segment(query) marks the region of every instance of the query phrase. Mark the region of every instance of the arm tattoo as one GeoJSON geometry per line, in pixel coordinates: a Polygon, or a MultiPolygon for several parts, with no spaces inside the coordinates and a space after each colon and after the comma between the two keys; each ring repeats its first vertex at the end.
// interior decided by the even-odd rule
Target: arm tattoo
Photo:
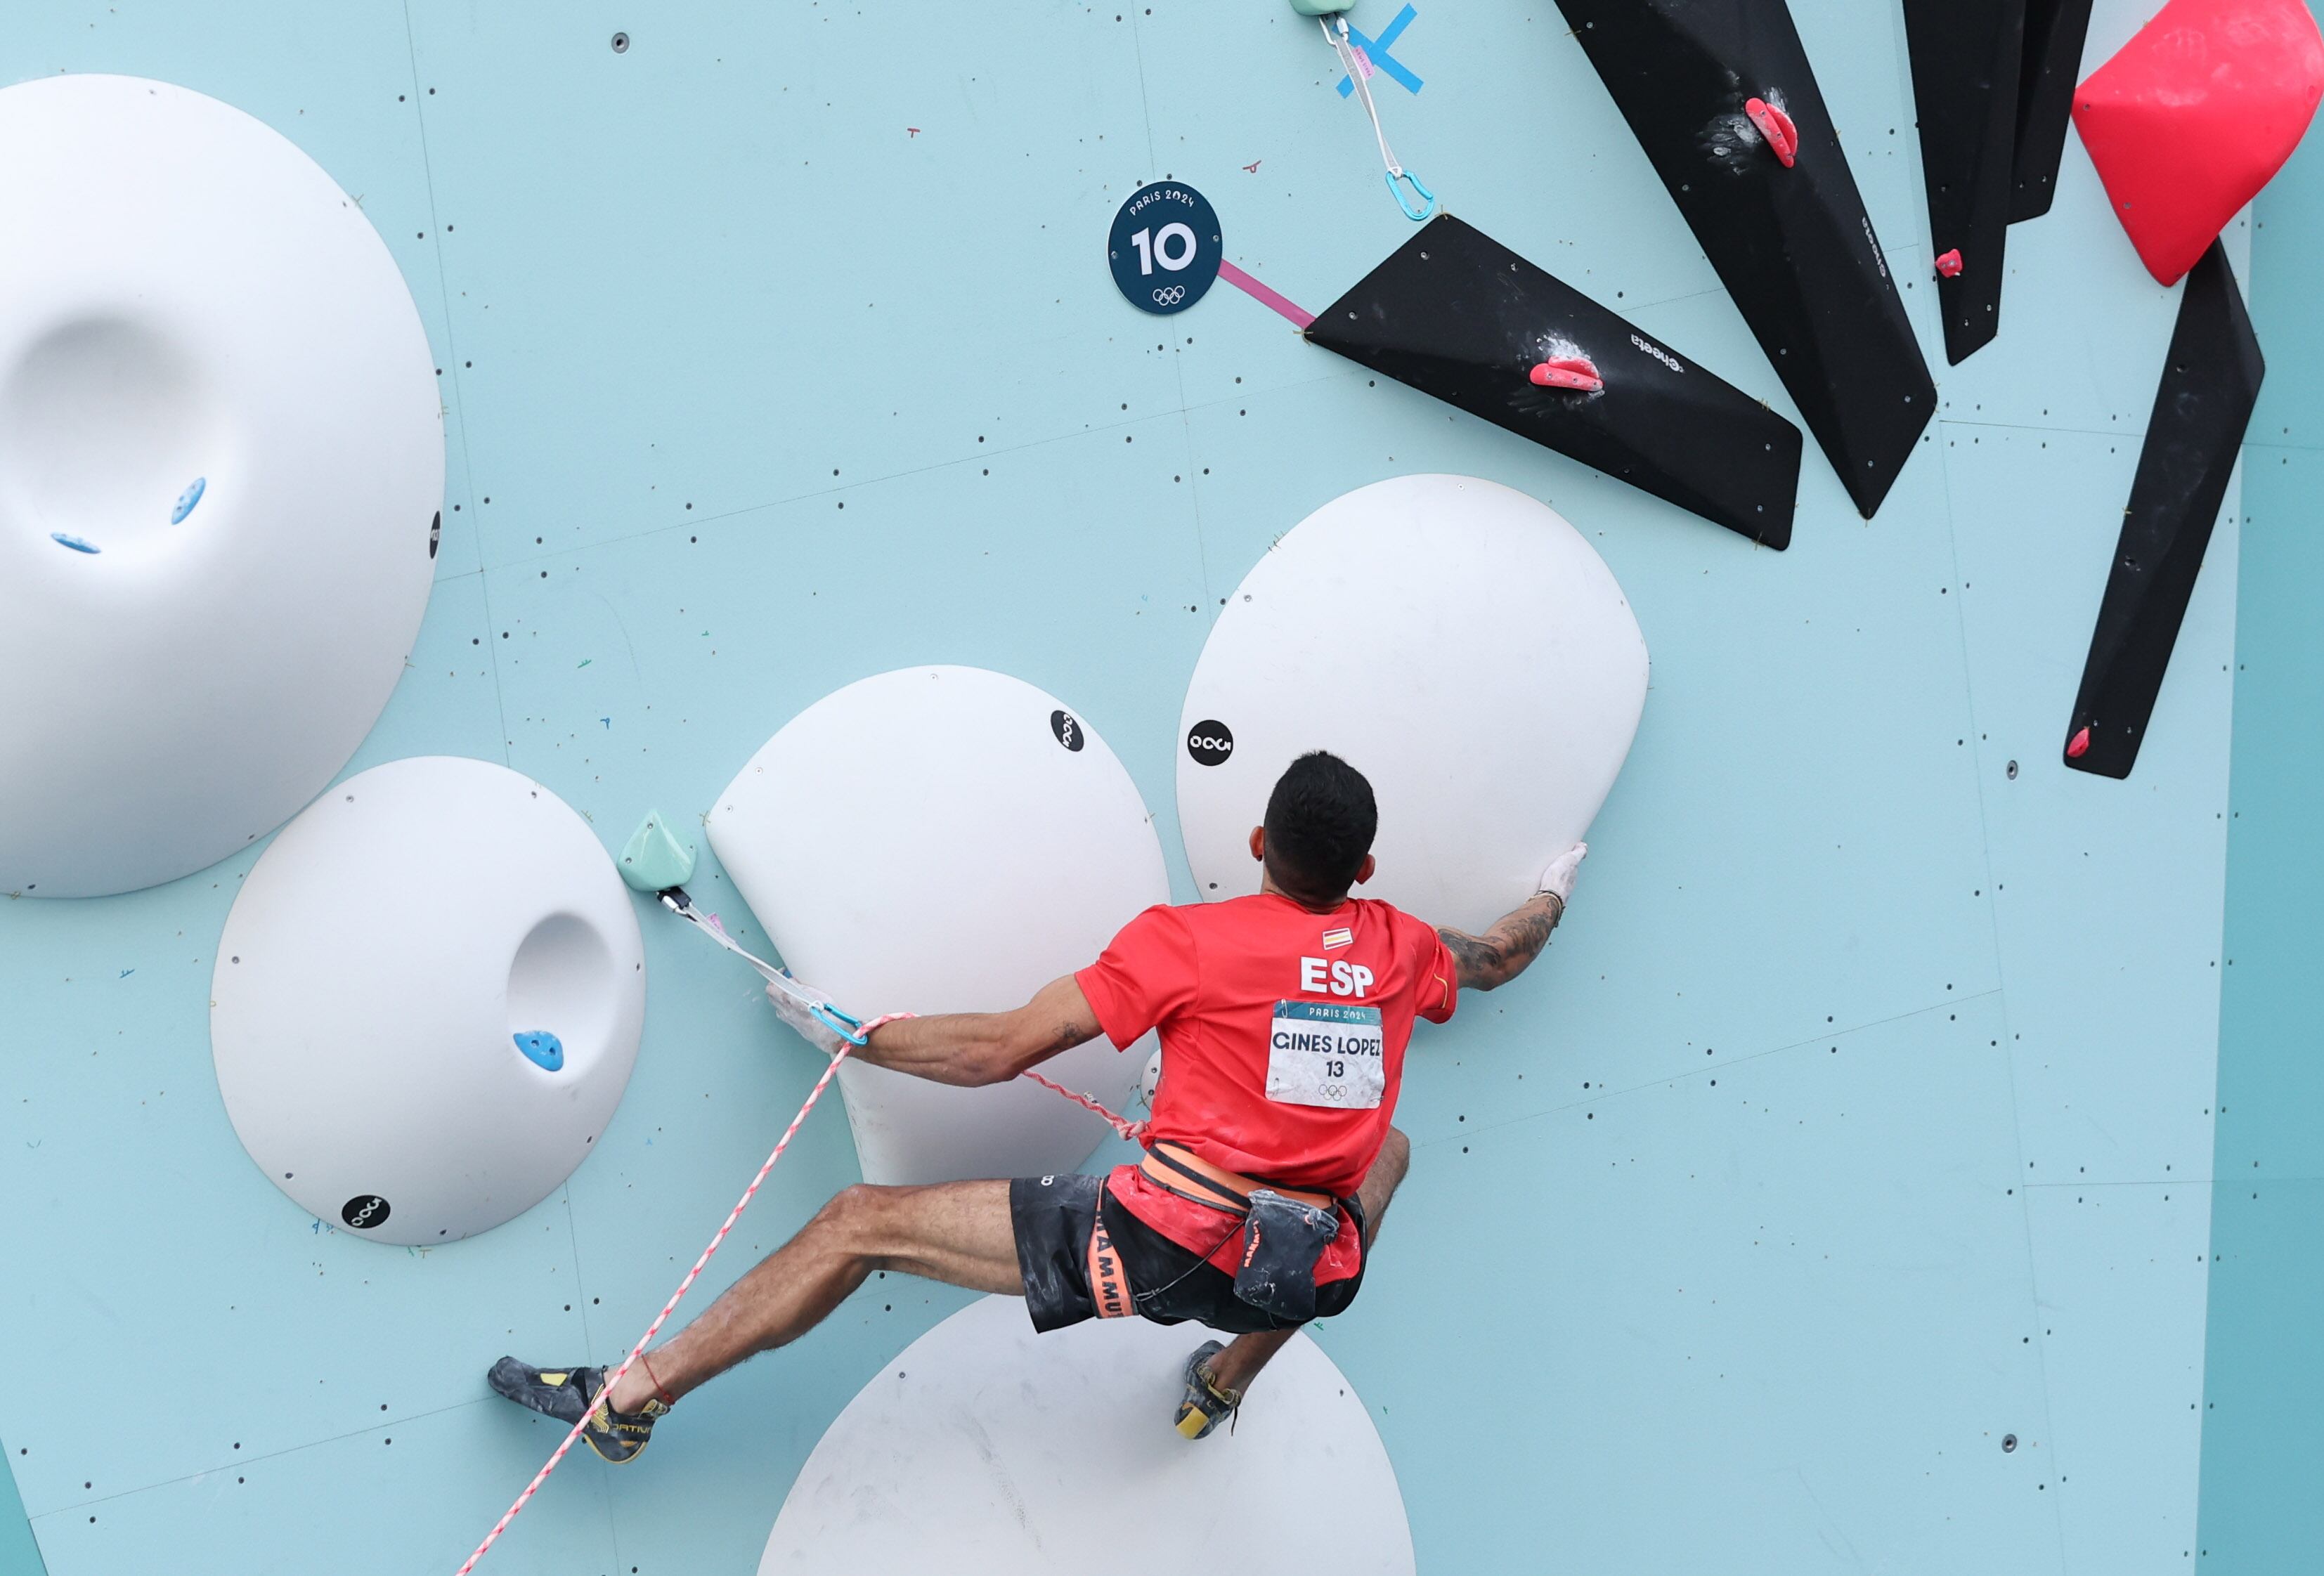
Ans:
{"type": "Polygon", "coordinates": [[[1446,927],[1438,934],[1454,958],[1462,989],[1489,991],[1513,979],[1539,955],[1563,915],[1563,905],[1553,893],[1538,895],[1496,923],[1482,938],[1446,927]]]}
{"type": "Polygon", "coordinates": [[[1478,982],[1490,971],[1498,967],[1500,961],[1498,951],[1489,942],[1451,928],[1443,928],[1437,933],[1454,960],[1461,986],[1465,989],[1479,988],[1478,982]]]}

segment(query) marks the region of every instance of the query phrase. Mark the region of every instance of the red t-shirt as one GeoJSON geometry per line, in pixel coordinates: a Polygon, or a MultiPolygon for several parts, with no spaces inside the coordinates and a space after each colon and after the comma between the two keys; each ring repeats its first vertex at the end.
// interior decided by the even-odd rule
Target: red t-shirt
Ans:
{"type": "MultiPolygon", "coordinates": [[[[1158,1028],[1164,1063],[1148,1134],[1247,1176],[1345,1197],[1355,1193],[1386,1140],[1415,1018],[1444,1022],[1457,1005],[1456,965],[1433,927],[1384,902],[1352,899],[1321,915],[1278,895],[1261,894],[1216,903],[1150,908],[1125,926],[1098,960],[1075,976],[1102,1029],[1118,1048],[1158,1028]]],[[[1175,1240],[1209,1250],[1217,1216],[1197,1205],[1183,1221],[1176,1195],[1117,1173],[1115,1192],[1132,1211],[1175,1240]]],[[[1236,1245],[1222,1242],[1217,1253],[1231,1270],[1236,1245]]]]}

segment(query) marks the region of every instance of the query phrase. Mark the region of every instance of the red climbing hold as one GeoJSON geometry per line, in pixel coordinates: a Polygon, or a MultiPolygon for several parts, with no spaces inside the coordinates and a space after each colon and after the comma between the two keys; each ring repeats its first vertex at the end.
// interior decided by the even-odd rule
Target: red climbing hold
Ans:
{"type": "Polygon", "coordinates": [[[2070,759],[2079,759],[2088,751],[2090,742],[2089,726],[2086,725],[2076,733],[2066,747],[2066,756],[2070,759]]]}
{"type": "Polygon", "coordinates": [[[1963,271],[1963,262],[1959,248],[1952,248],[1938,256],[1934,261],[1935,272],[1945,278],[1958,277],[1963,271]]]}
{"type": "Polygon", "coordinates": [[[2151,274],[2165,284],[2174,283],[2196,263],[2227,223],[2267,183],[2296,147],[2324,97],[2324,38],[2303,0],[2171,0],[2122,50],[2082,83],[2075,94],[2074,121],[2119,217],[2151,274]]]}
{"type": "Polygon", "coordinates": [[[1603,389],[1603,382],[1593,364],[1584,356],[1550,358],[1534,366],[1529,373],[1530,382],[1538,386],[1594,392],[1603,389]]]}
{"type": "Polygon", "coordinates": [[[1751,97],[1745,104],[1745,115],[1760,133],[1784,169],[1794,167],[1799,138],[1794,123],[1785,112],[1757,97],[1751,97]]]}

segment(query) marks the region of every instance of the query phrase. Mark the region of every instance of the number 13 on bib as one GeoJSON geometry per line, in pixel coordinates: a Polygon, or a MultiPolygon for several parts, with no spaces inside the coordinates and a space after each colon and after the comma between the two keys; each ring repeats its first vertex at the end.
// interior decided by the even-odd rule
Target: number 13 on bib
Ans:
{"type": "Polygon", "coordinates": [[[1276,1102],[1338,1109],[1375,1109],[1381,1103],[1386,1087],[1382,1014],[1378,1008],[1288,1000],[1277,1002],[1270,1027],[1267,1098],[1276,1102]]]}

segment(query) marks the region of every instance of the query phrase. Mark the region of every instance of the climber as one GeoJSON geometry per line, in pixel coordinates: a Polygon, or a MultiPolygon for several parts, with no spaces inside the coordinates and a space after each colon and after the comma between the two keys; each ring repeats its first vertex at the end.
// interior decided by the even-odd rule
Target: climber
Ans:
{"type": "MultiPolygon", "coordinates": [[[[503,1357],[488,1374],[498,1394],[572,1425],[591,1411],[586,1439],[608,1461],[632,1460],[677,1399],[728,1368],[806,1334],[876,1270],[897,1270],[987,1293],[1023,1295],[1037,1331],[1132,1313],[1166,1324],[1194,1320],[1235,1339],[1204,1343],[1189,1357],[1176,1426],[1197,1440],[1234,1410],[1253,1377],[1305,1322],[1345,1311],[1360,1286],[1367,1253],[1408,1162],[1408,1140],[1390,1125],[1414,1019],[1447,1020],[1462,990],[1494,990],[1529,966],[1561,918],[1585,848],[1578,843],[1547,867],[1534,897],[1479,935],[1433,928],[1388,905],[1348,895],[1372,875],[1377,810],[1370,783],[1345,761],[1320,751],[1296,759],[1276,785],[1249,847],[1264,868],[1260,893],[1222,902],[1150,908],[1126,926],[1093,965],[1050,983],[1013,1012],[917,1017],[881,1023],[853,1055],[876,1065],[954,1085],[992,1085],[1103,1033],[1120,1049],[1158,1028],[1163,1059],[1142,1160],[1102,1175],[1065,1175],[907,1186],[851,1185],[672,1339],[640,1357],[602,1406],[603,1368],[540,1369],[503,1357]]],[[[779,1015],[827,1055],[839,1052],[839,1037],[792,994],[769,989],[779,1015]]]]}

